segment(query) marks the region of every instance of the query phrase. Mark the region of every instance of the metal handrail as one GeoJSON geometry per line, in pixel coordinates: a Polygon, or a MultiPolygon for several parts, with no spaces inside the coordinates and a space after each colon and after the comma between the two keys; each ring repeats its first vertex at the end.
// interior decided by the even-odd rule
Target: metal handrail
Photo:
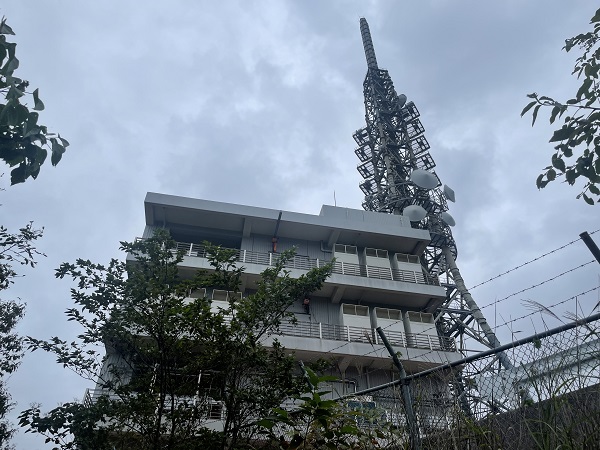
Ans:
{"type": "MultiPolygon", "coordinates": [[[[338,274],[396,281],[439,286],[439,278],[424,274],[422,271],[413,271],[401,269],[394,269],[390,267],[382,267],[335,261],[332,266],[332,272],[338,274]]],[[[280,255],[272,252],[267,253],[248,250],[230,249],[234,251],[234,255],[239,262],[247,264],[256,264],[272,266],[276,263],[280,255]]],[[[295,255],[284,264],[284,267],[289,269],[310,270],[314,268],[319,268],[332,262],[320,259],[312,259],[305,256],[295,255]]],[[[190,243],[177,242],[175,250],[184,252],[185,256],[207,258],[207,252],[203,245],[190,243]]]]}
{"type": "MultiPolygon", "coordinates": [[[[330,340],[367,343],[373,345],[378,345],[382,344],[379,337],[374,329],[341,325],[337,325],[317,322],[283,322],[279,327],[277,334],[287,336],[305,337],[330,340]]],[[[388,341],[394,346],[408,348],[412,348],[456,352],[456,344],[454,339],[450,337],[392,331],[385,331],[388,341]]]]}
{"type": "MultiPolygon", "coordinates": [[[[215,400],[209,397],[197,395],[179,395],[172,397],[168,395],[166,401],[167,406],[173,400],[175,407],[182,406],[197,406],[202,405],[205,410],[205,417],[209,419],[222,420],[224,417],[225,408],[223,402],[215,400]]],[[[88,408],[93,405],[102,397],[106,397],[110,400],[119,402],[125,400],[113,392],[105,389],[91,389],[87,388],[81,403],[88,408]]]]}

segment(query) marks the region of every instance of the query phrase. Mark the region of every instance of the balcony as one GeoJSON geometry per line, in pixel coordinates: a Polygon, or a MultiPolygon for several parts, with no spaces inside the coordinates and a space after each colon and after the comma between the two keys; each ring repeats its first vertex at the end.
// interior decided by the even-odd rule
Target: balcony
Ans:
{"type": "MultiPolygon", "coordinates": [[[[172,407],[197,408],[202,412],[201,417],[205,420],[214,422],[217,421],[223,421],[225,418],[225,408],[223,402],[214,400],[209,397],[197,395],[190,395],[186,396],[167,396],[165,403],[167,412],[172,407]]],[[[83,406],[90,407],[96,403],[102,396],[113,402],[123,402],[125,399],[110,391],[97,388],[95,389],[86,389],[82,402],[83,406]]]]}
{"type": "MultiPolygon", "coordinates": [[[[435,277],[428,276],[421,271],[415,271],[387,268],[343,262],[334,262],[332,270],[333,274],[347,275],[374,279],[404,282],[436,286],[440,286],[439,279],[435,277]]],[[[256,264],[268,266],[273,266],[276,262],[279,255],[276,253],[264,253],[246,250],[233,249],[236,253],[237,261],[248,264],[256,264]]],[[[295,256],[287,261],[284,267],[289,269],[310,270],[314,268],[322,267],[331,262],[318,259],[312,259],[302,256],[295,256]]],[[[184,252],[186,256],[193,257],[206,258],[206,250],[204,246],[197,244],[177,242],[176,249],[184,252]]]]}
{"type": "MultiPolygon", "coordinates": [[[[373,345],[384,345],[375,329],[313,322],[298,322],[295,324],[289,322],[285,322],[280,325],[278,334],[284,336],[307,337],[312,338],[341,341],[365,343],[373,345]]],[[[383,331],[391,346],[399,347],[430,350],[437,351],[456,352],[456,345],[453,338],[442,336],[435,336],[424,334],[406,333],[394,331],[383,331]]]]}
{"type": "MultiPolygon", "coordinates": [[[[279,330],[268,336],[264,337],[261,343],[269,348],[276,340],[288,351],[293,353],[296,358],[306,361],[316,361],[323,358],[334,358],[339,366],[343,370],[350,365],[360,367],[389,370],[391,362],[390,355],[376,331],[371,328],[313,322],[297,322],[296,324],[285,322],[280,325],[279,330]]],[[[398,355],[407,372],[414,373],[460,359],[461,355],[457,350],[454,339],[442,336],[407,333],[396,331],[384,330],[386,337],[398,355]]]]}

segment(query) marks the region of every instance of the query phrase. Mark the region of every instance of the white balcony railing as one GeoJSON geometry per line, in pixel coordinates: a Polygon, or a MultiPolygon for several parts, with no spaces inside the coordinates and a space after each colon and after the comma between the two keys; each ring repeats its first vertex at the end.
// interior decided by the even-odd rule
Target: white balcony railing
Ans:
{"type": "MultiPolygon", "coordinates": [[[[307,337],[321,339],[342,341],[367,343],[373,345],[382,343],[375,329],[313,322],[298,322],[295,324],[289,322],[285,322],[280,325],[278,334],[288,336],[307,337]]],[[[449,337],[424,334],[406,333],[386,330],[385,335],[391,345],[401,347],[456,352],[456,347],[455,340],[449,337]]]]}
{"type": "MultiPolygon", "coordinates": [[[[439,279],[425,274],[421,271],[414,271],[388,268],[342,262],[334,262],[332,272],[339,274],[420,284],[434,285],[439,286],[439,279]]],[[[279,254],[270,252],[266,253],[244,250],[234,249],[237,260],[242,263],[271,266],[276,263],[279,254]]],[[[295,256],[286,262],[285,267],[293,269],[308,270],[315,268],[322,267],[330,262],[319,259],[313,259],[303,256],[295,256]]],[[[206,258],[206,249],[203,245],[189,243],[177,242],[176,249],[184,252],[186,256],[195,257],[206,258]]]]}
{"type": "MultiPolygon", "coordinates": [[[[225,408],[223,402],[214,400],[208,397],[202,397],[198,395],[193,396],[174,396],[176,397],[167,396],[165,400],[166,409],[169,410],[174,406],[185,407],[195,407],[200,409],[204,418],[210,420],[224,420],[225,416],[225,408]]],[[[121,402],[126,401],[124,397],[119,396],[112,392],[102,389],[86,389],[82,402],[84,406],[90,407],[98,401],[101,397],[105,397],[114,402],[121,402]]]]}

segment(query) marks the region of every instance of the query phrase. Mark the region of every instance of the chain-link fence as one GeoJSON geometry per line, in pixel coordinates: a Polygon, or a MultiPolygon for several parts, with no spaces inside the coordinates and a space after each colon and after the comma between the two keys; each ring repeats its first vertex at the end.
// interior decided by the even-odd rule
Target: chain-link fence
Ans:
{"type": "Polygon", "coordinates": [[[452,363],[422,372],[407,375],[404,381],[384,389],[374,388],[359,394],[377,404],[382,419],[397,424],[398,429],[404,429],[409,438],[401,445],[425,449],[565,449],[600,448],[600,313],[452,363]],[[401,385],[408,386],[414,413],[412,420],[417,426],[411,426],[410,410],[407,418],[401,385]]]}

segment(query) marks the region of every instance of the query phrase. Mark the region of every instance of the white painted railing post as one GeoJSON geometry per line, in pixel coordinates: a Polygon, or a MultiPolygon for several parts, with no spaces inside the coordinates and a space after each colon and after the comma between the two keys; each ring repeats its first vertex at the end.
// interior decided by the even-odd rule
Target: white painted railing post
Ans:
{"type": "Polygon", "coordinates": [[[351,338],[350,340],[350,330],[349,326],[346,326],[347,330],[347,339],[350,343],[351,338]]]}
{"type": "Polygon", "coordinates": [[[322,324],[323,323],[319,322],[319,338],[321,339],[323,338],[322,333],[322,324]]]}
{"type": "Polygon", "coordinates": [[[428,339],[429,345],[430,350],[433,350],[433,344],[431,340],[431,336],[429,335],[427,335],[428,339]]]}
{"type": "Polygon", "coordinates": [[[188,256],[192,256],[193,243],[190,243],[190,247],[189,249],[188,256]]]}
{"type": "Polygon", "coordinates": [[[246,261],[246,249],[244,249],[243,252],[243,257],[242,262],[245,263],[246,261]]]}
{"type": "Polygon", "coordinates": [[[390,271],[390,280],[393,280],[393,273],[391,268],[389,269],[390,271]]]}
{"type": "Polygon", "coordinates": [[[319,260],[317,257],[316,262],[316,267],[319,268],[320,267],[319,264],[319,260]]]}
{"type": "Polygon", "coordinates": [[[272,266],[272,255],[274,254],[270,253],[269,254],[269,266],[272,266]]]}

